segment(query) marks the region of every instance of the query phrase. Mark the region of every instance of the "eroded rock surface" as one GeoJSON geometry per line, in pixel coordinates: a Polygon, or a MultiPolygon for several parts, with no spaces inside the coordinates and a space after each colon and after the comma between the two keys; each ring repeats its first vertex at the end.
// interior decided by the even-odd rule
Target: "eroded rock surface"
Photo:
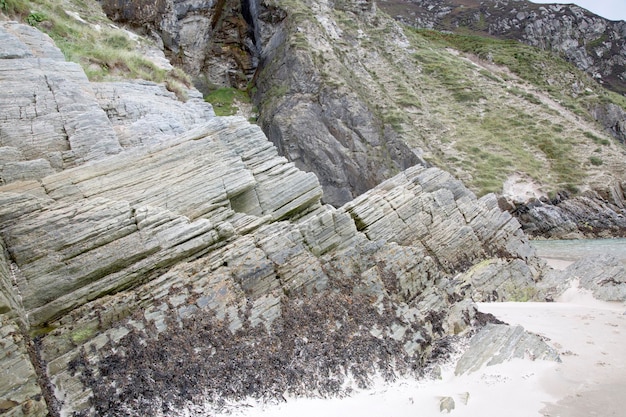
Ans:
{"type": "MultiPolygon", "coordinates": [[[[542,267],[515,219],[499,209],[493,194],[478,199],[457,180],[439,169],[414,166],[338,209],[321,203],[322,189],[315,175],[301,171],[279,154],[260,129],[241,118],[218,118],[199,102],[175,105],[163,131],[141,136],[142,124],[156,119],[167,101],[160,86],[146,85],[139,97],[152,93],[155,101],[149,105],[138,101],[135,83],[93,87],[85,81],[84,110],[102,122],[84,125],[82,149],[103,149],[100,143],[115,143],[114,152],[87,153],[38,176],[16,180],[0,187],[0,236],[6,247],[0,262],[0,332],[11,336],[0,348],[13,353],[0,358],[1,368],[15,370],[16,379],[1,379],[2,410],[13,415],[160,415],[191,407],[221,408],[225,401],[250,397],[281,400],[283,394],[342,395],[348,386],[366,386],[375,373],[391,379],[398,375],[419,375],[425,362],[436,360],[435,342],[451,335],[463,335],[482,325],[471,300],[477,294],[489,294],[489,299],[507,299],[513,291],[534,288],[542,267]],[[490,265],[479,274],[473,265],[490,265]]],[[[48,85],[46,75],[25,84],[6,80],[15,95],[30,97],[48,85]]],[[[53,127],[75,123],[66,113],[57,111],[47,114],[53,127]]],[[[11,56],[34,54],[38,47],[14,41],[11,56]]],[[[31,136],[27,135],[12,146],[22,152],[30,152],[31,136]]],[[[76,65],[57,66],[59,79],[78,72],[76,65]]],[[[15,40],[22,29],[12,26],[0,33],[15,40]]],[[[543,292],[534,290],[532,299],[541,299],[543,292]]],[[[42,148],[36,156],[50,157],[42,148]]]]}
{"type": "Polygon", "coordinates": [[[459,360],[455,369],[456,375],[474,372],[484,366],[489,366],[499,364],[514,358],[536,360],[545,360],[560,361],[558,354],[552,347],[548,346],[542,338],[536,335],[525,332],[522,326],[510,326],[503,324],[495,324],[489,323],[473,336],[468,349],[459,360]]]}
{"type": "Polygon", "coordinates": [[[626,236],[626,212],[624,186],[617,183],[614,187],[607,187],[602,196],[597,192],[589,191],[580,196],[570,197],[568,193],[562,192],[552,200],[544,199],[533,199],[527,203],[515,204],[501,200],[500,205],[511,211],[520,222],[525,232],[532,236],[560,239],[595,237],[626,236]]]}

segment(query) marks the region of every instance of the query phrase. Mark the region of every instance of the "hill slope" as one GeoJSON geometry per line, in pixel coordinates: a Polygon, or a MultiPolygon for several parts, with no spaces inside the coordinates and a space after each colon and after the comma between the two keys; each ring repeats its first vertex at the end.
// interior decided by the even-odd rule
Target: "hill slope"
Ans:
{"type": "MultiPolygon", "coordinates": [[[[491,192],[509,195],[519,188],[507,185],[521,182],[534,193],[513,196],[515,201],[538,197],[552,198],[564,190],[571,196],[590,190],[605,198],[609,195],[619,207],[624,188],[624,130],[626,122],[626,99],[601,87],[596,81],[556,55],[517,42],[470,35],[443,35],[432,31],[411,29],[396,22],[369,1],[276,1],[244,2],[235,6],[226,3],[162,1],[158,3],[135,1],[122,8],[117,2],[101,2],[109,15],[152,37],[163,46],[165,54],[188,69],[197,86],[210,92],[219,86],[246,86],[259,112],[258,123],[281,153],[303,170],[316,173],[323,187],[324,201],[339,206],[413,164],[432,165],[446,169],[480,195],[491,192]],[[202,32],[199,28],[208,22],[210,30],[202,32]],[[211,68],[222,68],[214,78],[211,68]]],[[[72,36],[54,31],[57,26],[51,19],[38,25],[62,41],[72,36]]],[[[87,60],[86,68],[93,68],[93,60],[87,60]]]]}

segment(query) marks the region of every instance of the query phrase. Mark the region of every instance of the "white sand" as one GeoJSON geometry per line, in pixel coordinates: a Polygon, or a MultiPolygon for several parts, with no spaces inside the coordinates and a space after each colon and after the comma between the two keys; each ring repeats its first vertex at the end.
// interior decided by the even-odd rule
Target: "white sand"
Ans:
{"type": "Polygon", "coordinates": [[[485,367],[469,375],[454,376],[454,364],[446,365],[442,371],[442,379],[425,381],[401,381],[391,384],[380,383],[373,389],[359,392],[350,397],[341,399],[290,399],[285,403],[270,405],[251,404],[240,408],[229,415],[256,417],[305,416],[354,416],[369,417],[440,416],[440,398],[449,396],[455,400],[455,409],[449,414],[461,417],[503,417],[555,416],[566,417],[611,416],[626,416],[626,306],[622,303],[609,303],[597,301],[579,289],[572,288],[556,303],[491,303],[478,305],[482,311],[491,313],[511,325],[521,324],[527,330],[548,338],[547,343],[556,348],[561,355],[562,363],[518,359],[499,365],[485,367]]]}
{"type": "Polygon", "coordinates": [[[555,258],[544,258],[548,265],[554,269],[559,270],[563,270],[567,269],[567,267],[573,263],[574,263],[574,261],[555,258]]]}

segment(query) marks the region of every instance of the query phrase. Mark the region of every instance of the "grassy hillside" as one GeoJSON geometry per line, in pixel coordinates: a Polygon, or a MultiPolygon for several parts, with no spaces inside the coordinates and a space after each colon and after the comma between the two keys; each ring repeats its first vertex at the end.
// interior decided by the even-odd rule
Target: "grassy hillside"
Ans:
{"type": "Polygon", "coordinates": [[[68,60],[81,64],[90,80],[97,81],[124,79],[140,79],[162,83],[184,100],[184,85],[190,85],[189,79],[182,71],[166,66],[161,66],[154,60],[146,57],[146,51],[157,47],[146,38],[138,36],[115,25],[108,19],[97,2],[93,0],[65,0],[61,1],[39,0],[0,0],[0,12],[5,16],[35,27],[46,33],[52,38],[68,60]]]}
{"type": "Polygon", "coordinates": [[[504,181],[514,173],[535,180],[547,195],[563,190],[578,192],[597,185],[609,175],[624,179],[624,146],[606,133],[590,116],[589,109],[599,103],[614,103],[626,109],[625,98],[607,91],[586,75],[559,57],[515,41],[501,41],[484,37],[451,35],[433,31],[419,31],[401,26],[381,12],[370,14],[337,9],[321,12],[311,1],[309,13],[302,13],[303,2],[298,2],[296,31],[292,32],[291,43],[314,64],[325,88],[356,93],[369,109],[426,160],[453,173],[480,195],[490,192],[500,192],[504,181]]]}
{"type": "MultiPolygon", "coordinates": [[[[452,172],[478,194],[501,191],[503,182],[514,173],[536,180],[546,195],[561,190],[580,191],[600,182],[607,176],[624,178],[625,147],[602,131],[589,115],[589,109],[599,103],[614,103],[626,109],[626,99],[604,89],[586,75],[558,57],[514,41],[500,41],[483,37],[446,34],[403,27],[382,12],[362,13],[352,11],[349,2],[338,3],[332,10],[313,1],[270,0],[265,4],[284,9],[288,16],[284,23],[291,51],[301,55],[321,82],[320,88],[357,95],[386,127],[392,129],[417,153],[431,163],[452,172]]],[[[145,51],[152,47],[149,42],[111,24],[94,0],[67,0],[63,2],[0,0],[2,13],[37,27],[52,37],[68,59],[80,63],[93,81],[123,78],[138,78],[167,83],[173,92],[188,80],[180,71],[164,69],[145,57],[145,51]]],[[[274,105],[291,92],[286,86],[276,85],[261,101],[261,105],[274,105]]],[[[229,112],[230,103],[222,105],[229,112]]],[[[273,71],[270,63],[264,70],[273,71]]]]}

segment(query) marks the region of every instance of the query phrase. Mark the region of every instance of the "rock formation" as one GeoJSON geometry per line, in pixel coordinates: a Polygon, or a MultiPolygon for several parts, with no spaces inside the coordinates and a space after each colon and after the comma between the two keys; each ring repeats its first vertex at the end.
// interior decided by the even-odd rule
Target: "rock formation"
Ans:
{"type": "Polygon", "coordinates": [[[531,236],[560,239],[626,236],[626,208],[624,198],[623,186],[619,184],[615,187],[608,187],[603,196],[596,192],[589,191],[580,196],[572,197],[564,191],[550,201],[546,198],[538,199],[532,199],[528,202],[515,204],[503,198],[499,201],[502,208],[511,211],[522,225],[525,232],[531,236]]]}
{"type": "Polygon", "coordinates": [[[623,262],[610,255],[604,255],[597,257],[585,257],[575,262],[569,266],[563,271],[551,271],[546,275],[544,280],[541,285],[545,288],[549,288],[548,292],[552,293],[550,297],[555,298],[565,292],[570,287],[569,282],[574,281],[578,287],[590,291],[595,298],[607,301],[622,301],[626,300],[626,266],[623,262]]]}
{"type": "MultiPolygon", "coordinates": [[[[259,111],[258,123],[280,153],[302,170],[315,173],[324,191],[322,201],[338,207],[412,165],[437,166],[452,173],[476,193],[499,192],[508,175],[524,173],[541,182],[547,196],[563,190],[595,191],[602,194],[595,179],[603,175],[620,184],[626,178],[623,170],[625,113],[620,100],[608,97],[605,88],[572,66],[550,67],[545,61],[533,62],[529,51],[512,52],[500,65],[518,64],[532,73],[526,78],[494,63],[489,54],[461,54],[403,26],[379,11],[372,1],[303,1],[294,2],[250,1],[239,2],[165,1],[100,2],[110,17],[160,41],[171,60],[192,73],[199,88],[206,89],[231,85],[248,91],[259,111]]],[[[609,22],[573,6],[544,6],[516,0],[463,6],[448,1],[380,2],[379,6],[392,15],[417,26],[443,28],[468,27],[476,33],[506,38],[527,36],[527,43],[563,53],[606,85],[618,89],[624,64],[622,22],[609,22]],[[407,17],[414,11],[416,21],[407,17]]]]}
{"type": "Polygon", "coordinates": [[[163,44],[166,55],[172,63],[181,67],[195,78],[197,87],[205,89],[215,86],[234,86],[244,89],[252,77],[258,64],[260,39],[259,30],[256,26],[258,18],[258,0],[244,1],[225,0],[216,2],[196,1],[175,1],[171,0],[122,2],[109,0],[100,2],[104,11],[114,20],[128,25],[157,39],[163,44]]]}
{"type": "MultiPolygon", "coordinates": [[[[48,167],[28,175],[5,176],[0,192],[0,333],[0,365],[13,376],[0,379],[0,412],[15,416],[72,415],[166,415],[177,409],[219,409],[225,401],[246,398],[281,399],[284,392],[297,395],[336,395],[350,386],[366,386],[374,372],[392,380],[396,375],[419,375],[424,364],[441,354],[433,346],[451,335],[467,335],[486,322],[474,309],[472,299],[506,300],[521,294],[539,300],[547,294],[536,285],[545,271],[514,218],[500,210],[493,194],[477,199],[461,182],[437,168],[411,167],[338,209],[321,203],[322,189],[315,175],[301,171],[281,156],[259,128],[238,117],[215,118],[209,106],[195,99],[183,105],[157,85],[140,83],[91,85],[75,64],[64,63],[49,38],[30,28],[3,22],[0,35],[14,50],[0,61],[3,68],[21,68],[27,82],[17,83],[3,72],[0,87],[16,100],[3,103],[2,139],[4,155],[18,155],[25,172],[33,160],[48,167]],[[18,136],[24,124],[54,126],[54,130],[36,137],[37,128],[18,136]]],[[[12,162],[7,156],[1,163],[3,173],[12,162]]]]}
{"type": "Polygon", "coordinates": [[[462,29],[480,35],[487,35],[520,40],[531,45],[563,54],[579,68],[618,92],[626,92],[626,76],[623,72],[626,68],[626,21],[612,21],[594,14],[574,4],[538,4],[525,0],[508,0],[493,2],[471,2],[455,0],[425,0],[396,2],[384,0],[379,3],[381,8],[403,22],[418,27],[453,31],[462,29]]]}

